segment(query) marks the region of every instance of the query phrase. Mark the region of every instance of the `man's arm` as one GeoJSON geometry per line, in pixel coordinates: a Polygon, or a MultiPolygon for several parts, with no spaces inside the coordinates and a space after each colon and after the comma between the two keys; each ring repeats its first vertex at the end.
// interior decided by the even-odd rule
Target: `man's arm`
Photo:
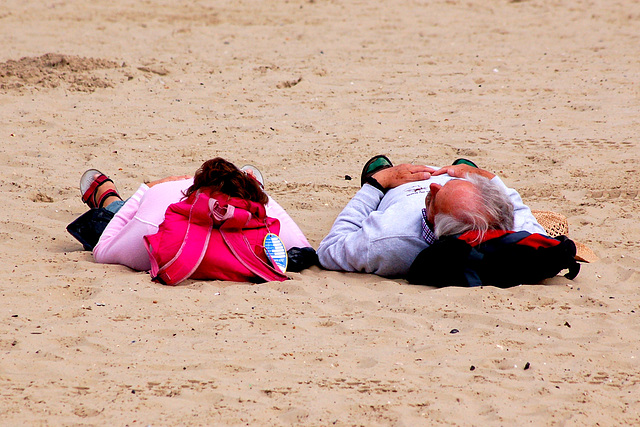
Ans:
{"type": "Polygon", "coordinates": [[[337,217],[329,233],[320,244],[317,251],[320,263],[325,269],[347,271],[368,271],[368,252],[370,245],[370,237],[363,227],[363,223],[378,206],[384,195],[381,191],[366,183],[337,217]]]}
{"type": "Polygon", "coordinates": [[[547,233],[541,225],[537,222],[530,209],[522,200],[520,195],[515,189],[507,187],[501,180],[499,177],[495,176],[492,180],[502,187],[506,192],[510,199],[514,207],[514,231],[527,231],[531,233],[538,233],[546,235],[547,233]]]}
{"type": "Polygon", "coordinates": [[[477,174],[481,176],[485,177],[489,179],[493,179],[496,175],[488,171],[468,165],[464,164],[455,165],[447,166],[443,167],[438,170],[433,172],[432,175],[435,176],[446,174],[452,177],[463,178],[469,174],[477,174]]]}
{"type": "MultiPolygon", "coordinates": [[[[321,265],[325,268],[333,270],[375,272],[379,269],[378,260],[371,260],[369,252],[372,240],[384,233],[379,222],[370,217],[377,214],[376,209],[384,196],[384,192],[366,183],[347,205],[337,218],[328,234],[320,244],[317,252],[321,265]],[[364,226],[366,220],[368,225],[364,226]]],[[[405,183],[429,179],[434,169],[424,166],[404,164],[378,171],[373,177],[384,190],[394,188],[405,183]]]]}
{"type": "Polygon", "coordinates": [[[435,169],[426,166],[406,164],[401,164],[389,168],[383,169],[377,172],[372,176],[385,191],[389,189],[394,188],[403,184],[416,181],[426,180],[430,178],[435,169]]]}

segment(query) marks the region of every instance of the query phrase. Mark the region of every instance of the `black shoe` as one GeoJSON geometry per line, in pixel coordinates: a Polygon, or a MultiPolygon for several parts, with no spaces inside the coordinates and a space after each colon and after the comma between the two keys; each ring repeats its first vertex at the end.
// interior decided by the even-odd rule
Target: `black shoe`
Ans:
{"type": "Polygon", "coordinates": [[[478,168],[478,166],[473,162],[467,159],[461,158],[460,158],[456,160],[451,164],[454,165],[465,164],[471,166],[475,168],[478,168]]]}
{"type": "Polygon", "coordinates": [[[367,179],[379,171],[393,166],[392,162],[384,155],[378,155],[371,158],[365,165],[361,174],[361,187],[366,183],[367,179]]]}

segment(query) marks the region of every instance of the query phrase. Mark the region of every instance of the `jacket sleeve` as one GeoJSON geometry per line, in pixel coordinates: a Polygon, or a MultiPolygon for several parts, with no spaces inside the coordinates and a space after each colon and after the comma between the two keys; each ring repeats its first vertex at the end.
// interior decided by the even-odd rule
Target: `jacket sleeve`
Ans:
{"type": "Polygon", "coordinates": [[[491,180],[504,189],[508,195],[514,207],[514,231],[527,231],[531,233],[547,234],[543,227],[539,224],[533,215],[529,207],[524,204],[519,194],[515,189],[509,188],[504,184],[500,178],[496,176],[491,180]]]}
{"type": "Polygon", "coordinates": [[[368,229],[363,227],[363,223],[378,206],[384,195],[381,191],[366,183],[337,217],[329,233],[320,244],[317,251],[320,263],[325,269],[348,271],[361,271],[372,272],[368,262],[371,237],[368,229]]]}

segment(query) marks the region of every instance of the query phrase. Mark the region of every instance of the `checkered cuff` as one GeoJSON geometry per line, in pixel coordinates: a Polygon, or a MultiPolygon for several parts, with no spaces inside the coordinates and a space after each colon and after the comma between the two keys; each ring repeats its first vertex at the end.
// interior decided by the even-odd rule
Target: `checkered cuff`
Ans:
{"type": "Polygon", "coordinates": [[[425,241],[430,245],[434,243],[437,239],[435,235],[427,223],[427,212],[426,208],[422,208],[422,236],[425,241]]]}

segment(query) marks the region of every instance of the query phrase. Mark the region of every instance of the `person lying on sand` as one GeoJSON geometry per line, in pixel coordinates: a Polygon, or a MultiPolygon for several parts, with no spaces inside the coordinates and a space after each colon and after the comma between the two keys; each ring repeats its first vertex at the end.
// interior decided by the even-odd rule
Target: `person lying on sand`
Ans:
{"type": "Polygon", "coordinates": [[[421,252],[440,237],[475,230],[485,233],[489,230],[511,230],[545,234],[545,230],[537,221],[516,190],[508,188],[495,174],[479,168],[469,160],[459,159],[452,165],[440,168],[407,164],[394,166],[387,157],[380,155],[372,158],[365,164],[361,176],[361,188],[336,219],[329,233],[320,243],[317,253],[322,267],[333,270],[373,273],[385,277],[406,277],[412,263],[421,252]]]}
{"type": "Polygon", "coordinates": [[[98,170],[90,169],[83,174],[80,184],[82,199],[91,209],[67,227],[71,234],[79,240],[87,250],[92,250],[95,261],[101,263],[121,264],[138,271],[148,271],[151,267],[150,256],[145,246],[144,237],[157,233],[169,206],[182,200],[195,192],[215,188],[214,192],[223,194],[228,198],[245,199],[265,206],[267,217],[277,218],[280,224],[279,237],[290,254],[289,271],[298,271],[311,265],[315,260],[315,252],[298,226],[282,207],[264,192],[261,172],[249,165],[239,169],[231,163],[221,158],[215,158],[204,163],[193,178],[188,176],[172,176],[145,184],[141,184],[135,194],[126,200],[121,198],[112,180],[98,170]]]}

